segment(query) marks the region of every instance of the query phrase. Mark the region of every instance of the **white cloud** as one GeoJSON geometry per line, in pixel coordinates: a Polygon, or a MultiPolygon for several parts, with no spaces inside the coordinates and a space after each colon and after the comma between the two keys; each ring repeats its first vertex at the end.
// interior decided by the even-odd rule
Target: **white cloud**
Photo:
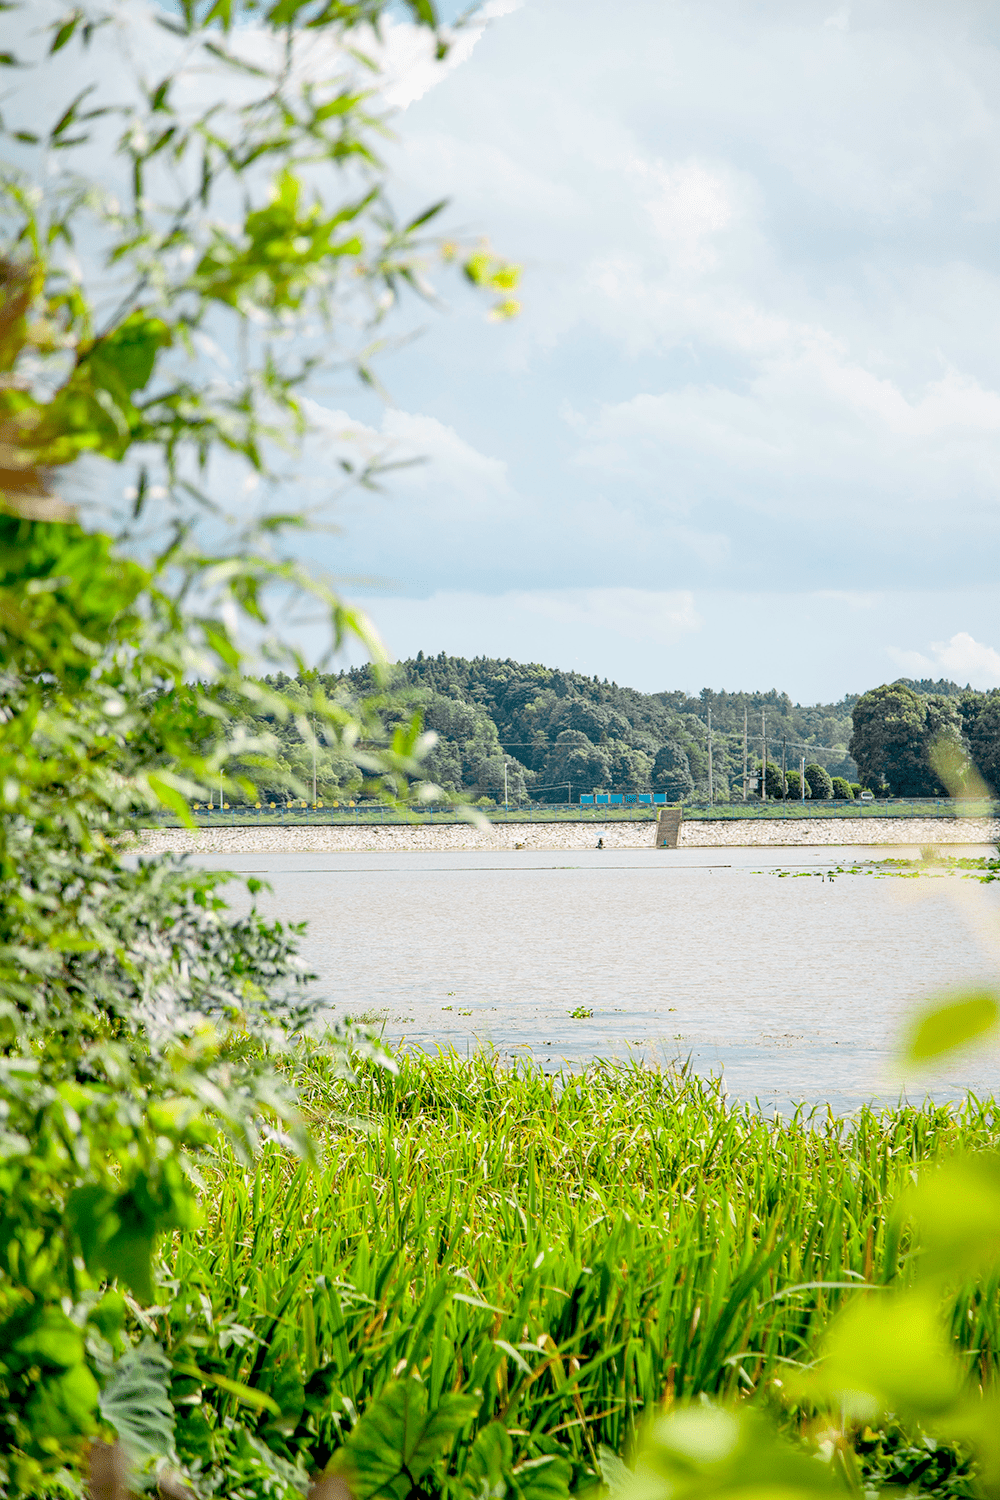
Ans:
{"type": "Polygon", "coordinates": [[[733,190],[723,174],[696,160],[681,163],[672,167],[640,157],[628,164],[628,169],[635,179],[645,209],[656,233],[671,253],[672,264],[688,273],[709,270],[718,264],[718,252],[711,243],[712,238],[730,226],[736,214],[733,190]]]}
{"type": "Polygon", "coordinates": [[[387,82],[381,96],[389,106],[404,110],[442,82],[453,71],[469,59],[489,24],[517,10],[524,0],[488,0],[476,13],[474,19],[453,34],[446,56],[442,59],[436,58],[434,37],[425,29],[403,22],[388,22],[384,28],[385,45],[374,49],[387,82]]]}
{"type": "Polygon", "coordinates": [[[459,436],[454,428],[430,416],[387,407],[378,428],[361,422],[342,410],[329,410],[310,400],[303,403],[313,432],[308,449],[311,461],[328,466],[343,459],[356,464],[374,465],[393,478],[393,486],[409,493],[432,494],[441,504],[484,505],[510,492],[505,461],[483,454],[459,436]]]}
{"type": "Polygon", "coordinates": [[[956,632],[947,643],[934,643],[928,654],[917,651],[890,648],[889,655],[897,663],[901,674],[913,677],[945,677],[960,683],[969,683],[980,689],[1000,686],[1000,651],[976,640],[968,632],[956,632]]]}
{"type": "Polygon", "coordinates": [[[602,404],[589,417],[569,406],[563,412],[579,440],[574,462],[602,477],[620,476],[655,491],[661,504],[686,511],[706,499],[706,476],[718,494],[749,499],[771,482],[764,509],[801,519],[803,496],[820,488],[847,515],[863,509],[869,525],[899,525],[901,502],[906,504],[907,525],[962,527],[974,535],[995,524],[980,508],[994,502],[1000,482],[1000,392],[987,389],[972,377],[949,369],[914,394],[858,365],[836,342],[802,329],[789,330],[784,349],[760,355],[753,375],[737,388],[714,381],[693,382],[662,392],[643,392],[620,402],[602,404]]]}
{"type": "MultiPolygon", "coordinates": [[[[800,0],[715,0],[703,7],[638,0],[612,25],[600,0],[578,0],[569,26],[560,0],[537,0],[516,10],[503,0],[460,34],[443,64],[433,58],[424,33],[391,23],[380,55],[401,141],[390,152],[400,216],[449,195],[452,226],[525,263],[522,318],[508,327],[484,329],[482,300],[453,289],[454,310],[383,370],[399,406],[382,416],[316,411],[325,435],[307,449],[307,483],[327,488],[346,452],[427,462],[394,471],[383,494],[339,499],[343,535],[321,555],[325,567],[398,579],[399,596],[375,609],[420,646],[549,657],[626,679],[638,660],[646,682],[773,681],[808,696],[867,686],[893,670],[995,681],[993,560],[1000,535],[1000,284],[992,233],[1000,208],[1000,49],[980,0],[803,5],[800,0]],[[892,600],[923,583],[928,591],[903,619],[892,600]],[[993,593],[977,614],[967,603],[976,580],[993,593]],[[940,642],[892,655],[881,642],[940,642]]],[[[323,77],[331,56],[311,40],[297,64],[323,77]]]]}
{"type": "MultiPolygon", "coordinates": [[[[980,638],[996,617],[996,595],[987,591],[924,591],[855,595],[824,591],[656,590],[543,588],[493,592],[471,589],[435,590],[426,596],[373,599],[367,603],[391,651],[400,658],[424,652],[507,657],[596,674],[645,690],[718,688],[779,688],[800,702],[836,701],[847,691],[857,693],[900,676],[951,676],[964,684],[973,664],[885,650],[874,644],[898,631],[911,640],[932,632],[953,646],[955,619],[971,620],[980,638]]],[[[991,686],[991,678],[971,672],[974,685],[991,686]]]]}
{"type": "Polygon", "coordinates": [[[619,588],[615,589],[564,590],[548,593],[520,593],[509,596],[514,607],[521,611],[537,615],[563,626],[600,627],[624,639],[662,646],[673,645],[686,635],[699,630],[702,624],[690,592],[659,593],[646,590],[619,588]]]}

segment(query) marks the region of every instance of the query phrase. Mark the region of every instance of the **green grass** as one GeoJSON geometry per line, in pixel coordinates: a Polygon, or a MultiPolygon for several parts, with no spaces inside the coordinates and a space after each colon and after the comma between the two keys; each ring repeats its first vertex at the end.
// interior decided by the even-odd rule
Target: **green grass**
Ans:
{"type": "MultiPolygon", "coordinates": [[[[353,1420],[402,1370],[418,1371],[432,1403],[449,1391],[474,1395],[478,1414],[458,1438],[456,1463],[483,1425],[497,1417],[510,1430],[516,1462],[556,1452],[571,1460],[577,1484],[593,1473],[600,1444],[625,1453],[641,1415],[667,1401],[703,1392],[781,1402],[788,1372],[812,1357],[816,1339],[853,1286],[906,1282],[909,1244],[890,1211],[920,1165],[998,1141],[1000,1111],[992,1100],[963,1106],[770,1119],[744,1107],[729,1108],[717,1088],[693,1078],[605,1064],[563,1079],[501,1065],[497,1057],[401,1056],[397,1076],[367,1064],[349,1087],[315,1056],[301,1077],[304,1101],[323,1154],[316,1169],[297,1163],[276,1143],[249,1169],[221,1160],[206,1181],[204,1224],[176,1239],[169,1275],[186,1293],[153,1326],[178,1358],[272,1398],[280,1412],[253,1417],[268,1445],[311,1470],[324,1464],[353,1420]]],[[[974,1372],[993,1372],[1000,1344],[996,1281],[956,1295],[949,1306],[952,1329],[974,1372]]],[[[180,1446],[191,1453],[246,1404],[205,1383],[181,1410],[180,1446]]]]}
{"type": "MultiPolygon", "coordinates": [[[[961,801],[953,799],[864,803],[852,801],[742,803],[686,804],[682,814],[686,821],[749,819],[829,818],[916,818],[995,817],[1000,815],[1000,805],[991,801],[961,801]]],[[[415,812],[409,815],[389,807],[343,806],[320,809],[292,809],[285,813],[235,806],[226,811],[208,814],[199,810],[192,815],[198,827],[347,825],[352,826],[404,826],[451,825],[461,821],[453,811],[415,812]]],[[[601,824],[657,820],[659,806],[639,805],[617,808],[568,806],[524,809],[486,809],[486,816],[495,824],[522,823],[584,822],[601,824]]],[[[166,812],[156,818],[144,817],[137,827],[184,827],[174,814],[166,812]]]]}
{"type": "Polygon", "coordinates": [[[684,820],[727,819],[837,818],[935,818],[939,819],[996,817],[1000,809],[995,801],[988,800],[943,799],[874,801],[867,803],[856,801],[796,801],[717,804],[712,808],[706,805],[684,806],[684,820]]]}
{"type": "MultiPolygon", "coordinates": [[[[227,826],[304,826],[321,825],[404,826],[451,825],[463,822],[454,811],[415,811],[409,814],[392,808],[343,807],[311,810],[293,809],[283,815],[263,810],[258,814],[254,808],[236,807],[209,815],[200,811],[193,813],[194,822],[200,827],[227,826]]],[[[484,809],[485,816],[494,823],[609,822],[655,821],[659,809],[646,805],[624,808],[550,807],[535,809],[484,809]]],[[[141,821],[139,827],[179,827],[184,826],[174,814],[165,812],[158,817],[141,821]]]]}

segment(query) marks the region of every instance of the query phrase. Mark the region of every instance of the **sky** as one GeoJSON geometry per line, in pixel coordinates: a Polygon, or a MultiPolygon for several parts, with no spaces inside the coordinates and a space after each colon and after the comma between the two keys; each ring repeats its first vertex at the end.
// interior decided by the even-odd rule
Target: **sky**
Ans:
{"type": "Polygon", "coordinates": [[[449,197],[442,228],[489,244],[523,268],[520,317],[497,325],[457,277],[439,279],[443,305],[406,312],[421,331],[380,363],[389,404],[345,389],[315,391],[299,501],[327,492],[346,444],[414,463],[388,477],[381,492],[356,491],[336,503],[337,534],[310,539],[308,560],[366,606],[392,654],[488,654],[578,670],[644,689],[784,689],[800,702],[829,701],[905,674],[1000,687],[1000,266],[1000,13],[976,0],[696,0],[631,0],[619,8],[589,0],[490,0],[439,65],[423,36],[401,22],[389,27],[386,66],[397,139],[388,151],[392,195],[402,215],[449,197]]]}
{"type": "MultiPolygon", "coordinates": [[[[1000,307],[996,223],[1000,200],[1000,15],[979,3],[872,0],[864,6],[807,0],[636,0],[613,10],[592,0],[502,0],[440,70],[421,60],[400,68],[394,193],[403,210],[450,195],[449,222],[524,265],[522,314],[512,325],[489,325],[479,303],[445,287],[451,305],[381,369],[393,402],[385,411],[352,406],[353,429],[400,455],[427,456],[378,495],[346,502],[328,560],[338,573],[379,579],[358,587],[392,652],[508,655],[596,674],[642,688],[784,688],[800,701],[830,700],[898,676],[948,676],[983,687],[1000,685],[997,560],[1000,537],[1000,307]]],[[[318,409],[327,425],[330,454],[348,418],[318,409]]]]}

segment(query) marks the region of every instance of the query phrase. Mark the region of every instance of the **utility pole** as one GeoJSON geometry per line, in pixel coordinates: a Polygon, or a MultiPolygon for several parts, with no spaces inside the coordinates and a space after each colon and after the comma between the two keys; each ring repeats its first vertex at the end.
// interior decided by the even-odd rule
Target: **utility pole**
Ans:
{"type": "Polygon", "coordinates": [[[762,755],[761,790],[761,800],[766,802],[767,798],[766,787],[767,740],[766,737],[766,718],[765,713],[762,709],[762,729],[761,733],[762,755]]]}
{"type": "Polygon", "coordinates": [[[746,804],[748,792],[748,716],[747,707],[745,703],[744,708],[743,749],[743,800],[746,804]]]}
{"type": "Polygon", "coordinates": [[[707,727],[708,729],[708,777],[709,799],[710,807],[714,802],[713,761],[713,746],[711,720],[711,710],[709,706],[708,711],[707,727]]]}
{"type": "Polygon", "coordinates": [[[805,759],[804,754],[800,758],[800,793],[801,801],[804,806],[806,785],[805,776],[805,759]]]}
{"type": "Polygon", "coordinates": [[[786,766],[786,755],[787,741],[783,738],[782,751],[782,793],[783,799],[787,797],[786,766]]]}
{"type": "Polygon", "coordinates": [[[504,797],[505,811],[509,810],[508,803],[508,790],[507,763],[505,758],[504,763],[504,797]]]}
{"type": "Polygon", "coordinates": [[[314,728],[313,737],[313,806],[315,810],[317,803],[317,739],[315,730],[314,728]]]}

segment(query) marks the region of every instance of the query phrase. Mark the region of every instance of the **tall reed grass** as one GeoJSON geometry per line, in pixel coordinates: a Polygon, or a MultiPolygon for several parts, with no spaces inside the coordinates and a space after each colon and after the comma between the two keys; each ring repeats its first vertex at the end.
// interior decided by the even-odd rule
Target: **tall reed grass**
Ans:
{"type": "MultiPolygon", "coordinates": [[[[718,1086],[689,1076],[605,1064],[562,1078],[502,1065],[494,1056],[401,1056],[397,1075],[366,1063],[348,1086],[317,1056],[306,1075],[305,1101],[324,1154],[316,1169],[296,1163],[275,1143],[251,1171],[221,1160],[205,1192],[205,1223],[175,1242],[174,1283],[190,1290],[157,1331],[215,1377],[214,1408],[225,1416],[229,1380],[271,1399],[260,1429],[271,1447],[314,1470],[324,1465],[359,1412],[402,1371],[418,1371],[432,1404],[448,1391],[476,1394],[480,1410],[462,1442],[497,1417],[507,1426],[519,1461],[557,1452],[572,1461],[577,1481],[595,1470],[600,1445],[625,1453],[642,1414],[695,1392],[780,1399],[787,1372],[809,1359],[818,1334],[853,1287],[907,1281],[910,1245],[889,1209],[921,1164],[997,1143],[1000,1113],[994,1100],[859,1113],[847,1119],[816,1111],[782,1119],[728,1104],[718,1086]]],[[[976,1369],[993,1370],[1000,1344],[997,1285],[956,1294],[951,1324],[976,1369]]]]}

